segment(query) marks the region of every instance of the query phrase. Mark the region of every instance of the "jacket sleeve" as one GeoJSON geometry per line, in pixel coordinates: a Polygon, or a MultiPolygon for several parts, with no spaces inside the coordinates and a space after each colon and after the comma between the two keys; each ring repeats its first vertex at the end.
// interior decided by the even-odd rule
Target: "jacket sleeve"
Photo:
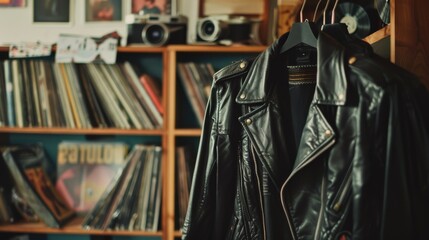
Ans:
{"type": "Polygon", "coordinates": [[[427,112],[429,100],[428,93],[423,85],[419,84],[417,80],[412,77],[396,84],[392,84],[389,90],[389,106],[387,128],[387,138],[384,181],[384,187],[383,206],[381,218],[381,234],[380,239],[427,239],[427,218],[429,214],[429,180],[428,176],[429,170],[429,121],[427,112]]]}
{"type": "Polygon", "coordinates": [[[190,240],[213,239],[225,239],[225,235],[233,222],[235,201],[237,190],[237,168],[238,162],[237,157],[239,149],[241,132],[240,123],[237,118],[241,113],[241,106],[235,103],[235,97],[239,92],[242,77],[244,73],[239,67],[239,63],[223,68],[223,77],[215,77],[214,83],[212,87],[211,94],[206,110],[193,177],[189,201],[187,214],[183,228],[183,239],[190,240]],[[242,71],[237,73],[236,69],[242,71]]]}
{"type": "Polygon", "coordinates": [[[212,173],[215,162],[215,158],[216,134],[214,130],[215,114],[216,90],[212,87],[211,96],[206,107],[205,116],[196,159],[192,181],[187,212],[182,231],[183,232],[182,239],[203,239],[207,236],[211,236],[210,223],[211,219],[213,219],[213,208],[208,207],[213,198],[211,194],[215,192],[213,189],[213,177],[212,173]],[[200,234],[204,232],[204,236],[200,234]]]}
{"type": "Polygon", "coordinates": [[[222,68],[214,74],[210,97],[206,109],[194,172],[189,200],[187,213],[182,231],[182,240],[223,239],[234,223],[237,188],[238,156],[241,137],[241,124],[238,120],[243,110],[241,105],[236,103],[235,99],[238,94],[243,80],[247,73],[247,68],[242,67],[241,60],[222,68]]]}

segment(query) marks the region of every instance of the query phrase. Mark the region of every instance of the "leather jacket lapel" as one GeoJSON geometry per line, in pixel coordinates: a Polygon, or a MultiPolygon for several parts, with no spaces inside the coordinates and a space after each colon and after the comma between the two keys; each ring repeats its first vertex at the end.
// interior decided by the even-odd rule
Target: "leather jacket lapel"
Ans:
{"type": "Polygon", "coordinates": [[[347,80],[345,67],[346,55],[344,46],[342,45],[325,33],[321,32],[318,39],[318,44],[317,85],[315,95],[314,102],[319,104],[336,105],[345,105],[347,95],[347,80]]]}
{"type": "Polygon", "coordinates": [[[279,116],[277,111],[269,103],[265,103],[258,108],[251,111],[239,118],[239,120],[252,143],[252,147],[254,147],[260,160],[270,175],[271,179],[273,179],[276,187],[279,191],[282,184],[290,172],[293,163],[290,157],[289,150],[286,142],[288,141],[287,136],[283,127],[282,118],[279,116]]]}
{"type": "Polygon", "coordinates": [[[301,141],[299,145],[296,159],[294,163],[294,172],[300,168],[305,165],[310,161],[321,155],[325,151],[329,150],[335,140],[335,133],[333,129],[327,121],[323,115],[317,104],[310,107],[306,124],[302,132],[301,141]]]}

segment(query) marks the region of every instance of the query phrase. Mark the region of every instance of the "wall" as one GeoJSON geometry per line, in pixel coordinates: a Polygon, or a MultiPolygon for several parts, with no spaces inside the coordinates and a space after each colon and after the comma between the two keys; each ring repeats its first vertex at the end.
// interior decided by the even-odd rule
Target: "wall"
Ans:
{"type": "MultiPolygon", "coordinates": [[[[126,33],[126,25],[124,21],[120,22],[107,22],[85,23],[85,0],[72,0],[72,24],[39,24],[32,23],[32,18],[33,0],[27,0],[27,5],[21,8],[15,7],[0,7],[0,45],[4,45],[8,43],[31,42],[55,43],[60,33],[86,35],[88,36],[99,37],[109,32],[116,31],[123,37],[122,45],[125,45],[126,33]]],[[[195,19],[198,9],[198,4],[189,4],[197,0],[178,0],[178,11],[183,14],[189,16],[190,19],[195,19]]],[[[123,0],[123,17],[131,12],[131,0],[123,0]]],[[[190,29],[196,24],[190,23],[190,29]]],[[[193,35],[191,30],[188,35],[193,35]]]]}
{"type": "Polygon", "coordinates": [[[392,34],[392,46],[393,52],[392,57],[392,61],[417,75],[429,90],[429,29],[428,25],[429,19],[429,15],[426,10],[429,9],[429,1],[425,0],[413,0],[409,1],[391,0],[392,13],[391,18],[393,26],[394,26],[392,34]]]}

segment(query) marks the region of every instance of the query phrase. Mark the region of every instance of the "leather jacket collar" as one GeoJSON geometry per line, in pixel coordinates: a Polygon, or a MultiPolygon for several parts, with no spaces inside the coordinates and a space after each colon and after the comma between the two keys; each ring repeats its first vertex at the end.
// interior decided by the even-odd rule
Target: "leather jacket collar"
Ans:
{"type": "MultiPolygon", "coordinates": [[[[318,63],[317,84],[315,96],[313,100],[313,103],[335,105],[344,105],[346,101],[347,87],[347,81],[346,72],[348,57],[350,53],[346,52],[346,47],[341,43],[337,41],[324,32],[320,32],[318,39],[318,63]]],[[[277,61],[282,44],[286,41],[288,34],[285,34],[275,42],[254,60],[252,65],[249,67],[247,75],[235,102],[245,104],[258,103],[266,101],[268,95],[271,89],[271,79],[279,76],[272,76],[280,71],[273,69],[281,67],[279,61],[277,61]],[[242,96],[246,96],[244,99],[242,96]]]]}

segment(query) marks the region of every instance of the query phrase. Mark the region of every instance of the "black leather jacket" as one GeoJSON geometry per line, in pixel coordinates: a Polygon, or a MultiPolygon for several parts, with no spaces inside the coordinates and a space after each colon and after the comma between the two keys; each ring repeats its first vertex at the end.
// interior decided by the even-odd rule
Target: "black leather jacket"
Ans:
{"type": "Polygon", "coordinates": [[[361,42],[357,44],[340,43],[328,34],[321,32],[318,38],[317,83],[299,143],[294,148],[290,124],[291,115],[288,80],[284,64],[279,59],[279,48],[288,36],[283,36],[254,60],[234,63],[215,73],[211,96],[207,108],[193,179],[189,206],[183,230],[183,239],[193,240],[214,239],[355,239],[428,239],[427,233],[423,234],[429,222],[428,180],[429,158],[428,102],[427,92],[414,76],[391,63],[372,54],[370,47],[361,42]]]}

